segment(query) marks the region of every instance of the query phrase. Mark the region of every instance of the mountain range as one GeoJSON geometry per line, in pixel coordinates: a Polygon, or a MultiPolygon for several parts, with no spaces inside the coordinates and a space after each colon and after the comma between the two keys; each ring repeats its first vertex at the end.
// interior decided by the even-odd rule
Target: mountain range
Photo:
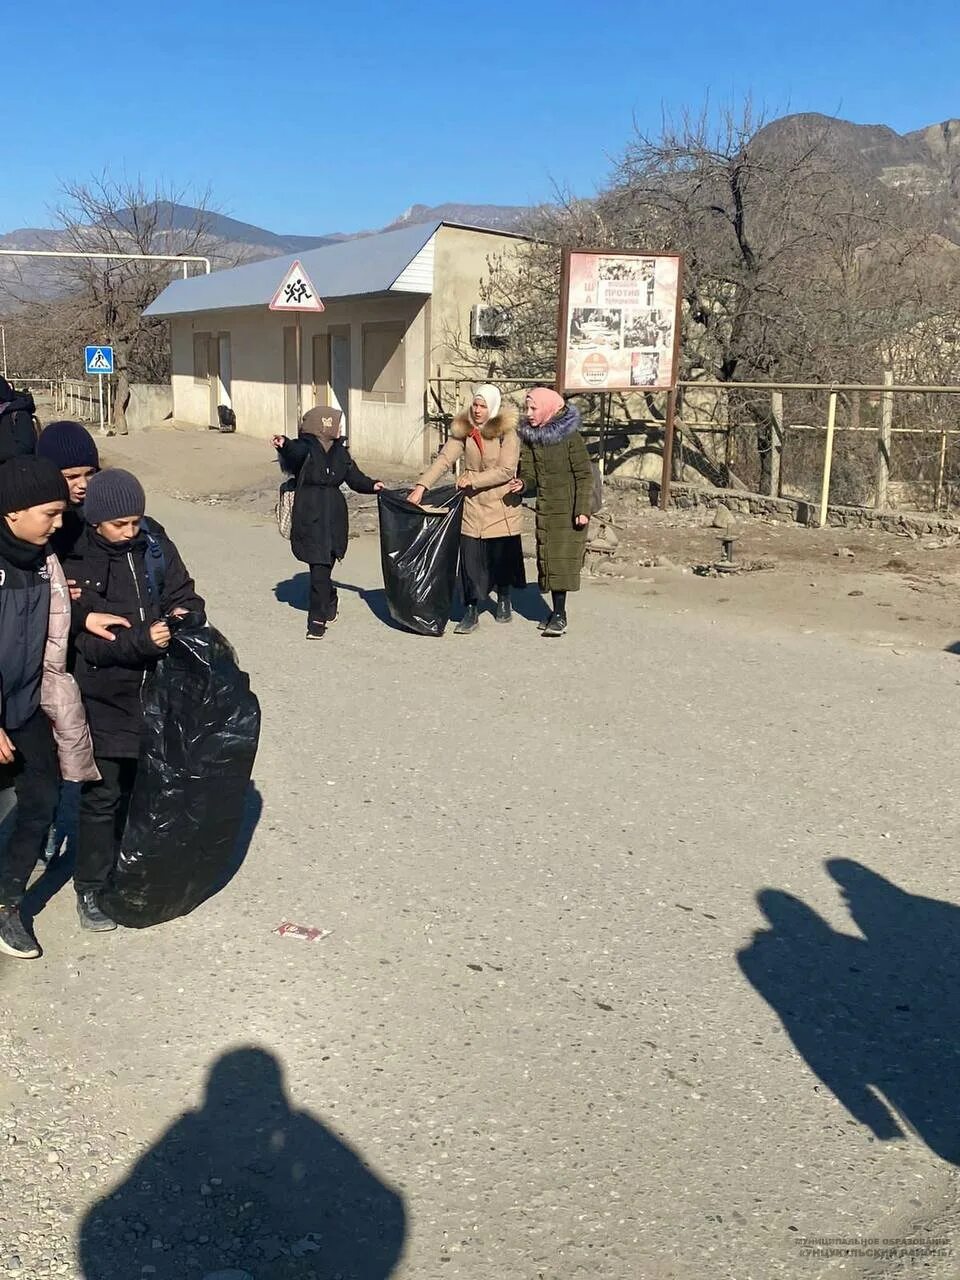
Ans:
{"type": "MultiPolygon", "coordinates": [[[[765,125],[756,138],[772,149],[814,146],[849,174],[860,176],[867,185],[877,182],[906,192],[929,208],[946,237],[960,244],[960,120],[952,119],[901,135],[885,125],[863,125],[815,113],[784,116],[765,125]]],[[[209,251],[215,267],[298,252],[374,233],[370,230],[307,235],[278,233],[216,213],[203,214],[208,230],[209,251]]],[[[414,205],[380,231],[441,219],[505,231],[520,231],[535,211],[529,207],[450,203],[434,206],[414,205]]],[[[0,313],[5,309],[4,292],[21,299],[54,296],[63,291],[63,284],[49,264],[36,260],[0,257],[0,313]]],[[[0,235],[0,248],[63,248],[64,234],[52,229],[22,228],[0,235]]],[[[173,244],[177,231],[196,225],[197,209],[171,203],[160,210],[173,244]]]]}
{"type": "MultiPolygon", "coordinates": [[[[201,217],[206,230],[207,247],[203,253],[211,258],[214,269],[264,258],[302,252],[341,241],[369,235],[374,231],[334,232],[318,235],[281,234],[214,212],[198,210],[190,206],[166,202],[158,207],[158,221],[173,243],[179,232],[196,227],[201,217]]],[[[381,230],[391,230],[410,225],[442,220],[500,230],[518,231],[533,211],[521,206],[508,206],[448,203],[438,206],[414,205],[381,230]]],[[[6,308],[3,293],[9,290],[16,301],[53,297],[64,291],[54,262],[41,259],[0,257],[0,313],[6,308]]],[[[65,234],[55,229],[21,228],[0,235],[0,249],[60,249],[69,247],[65,234]]],[[[177,252],[177,245],[172,245],[171,252],[177,252]]]]}

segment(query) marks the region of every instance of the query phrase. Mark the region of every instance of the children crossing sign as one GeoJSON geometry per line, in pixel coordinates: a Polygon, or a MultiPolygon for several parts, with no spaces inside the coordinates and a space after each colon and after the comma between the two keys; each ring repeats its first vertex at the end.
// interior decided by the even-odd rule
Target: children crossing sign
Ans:
{"type": "Polygon", "coordinates": [[[295,261],[286,273],[273,299],[269,305],[270,309],[275,311],[306,312],[324,312],[324,305],[300,261],[295,261]]]}
{"type": "Polygon", "coordinates": [[[89,375],[109,375],[114,373],[114,354],[112,346],[85,346],[85,372],[89,375]]]}

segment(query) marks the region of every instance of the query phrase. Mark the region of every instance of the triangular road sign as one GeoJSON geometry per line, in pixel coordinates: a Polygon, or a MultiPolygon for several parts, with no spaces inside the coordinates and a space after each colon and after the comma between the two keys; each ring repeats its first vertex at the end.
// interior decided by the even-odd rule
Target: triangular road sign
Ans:
{"type": "Polygon", "coordinates": [[[273,299],[269,305],[271,310],[280,311],[299,311],[322,312],[325,308],[306,272],[299,261],[295,261],[285,275],[273,299]]]}
{"type": "Polygon", "coordinates": [[[112,362],[109,360],[101,349],[97,349],[89,362],[89,370],[93,372],[112,372],[112,362]]]}

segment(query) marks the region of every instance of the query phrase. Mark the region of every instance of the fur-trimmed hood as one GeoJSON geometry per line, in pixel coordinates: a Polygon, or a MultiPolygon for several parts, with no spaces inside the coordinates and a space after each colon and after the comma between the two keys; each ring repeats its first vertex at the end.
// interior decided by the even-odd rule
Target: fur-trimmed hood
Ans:
{"type": "MultiPolygon", "coordinates": [[[[519,412],[513,404],[504,401],[497,415],[488,419],[481,429],[481,436],[487,440],[502,438],[508,433],[517,429],[519,418],[519,412]]],[[[454,440],[466,440],[472,434],[474,427],[468,410],[464,410],[453,419],[450,434],[454,440]]]]}
{"type": "Polygon", "coordinates": [[[541,444],[548,445],[558,443],[580,429],[581,423],[581,415],[574,405],[567,403],[557,416],[542,426],[536,427],[524,422],[519,425],[518,432],[521,440],[528,444],[541,444]]]}

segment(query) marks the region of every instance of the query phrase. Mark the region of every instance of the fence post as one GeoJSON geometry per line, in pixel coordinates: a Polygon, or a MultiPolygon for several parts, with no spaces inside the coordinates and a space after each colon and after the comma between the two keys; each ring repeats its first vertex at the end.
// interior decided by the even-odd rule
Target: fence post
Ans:
{"type": "MultiPolygon", "coordinates": [[[[890,463],[890,453],[892,434],[893,404],[893,393],[885,390],[881,395],[881,422],[878,446],[877,480],[876,485],[876,505],[878,509],[885,509],[887,504],[890,463]]],[[[893,386],[893,371],[885,370],[883,376],[884,386],[893,386]]]]}
{"type": "Polygon", "coordinates": [[[770,442],[771,451],[768,496],[780,497],[782,455],[784,438],[784,421],[783,392],[774,390],[771,394],[771,408],[772,426],[770,442]]]}
{"type": "Polygon", "coordinates": [[[819,517],[819,527],[824,528],[827,522],[827,516],[835,427],[837,403],[837,393],[831,391],[829,401],[823,473],[819,517]]]}

